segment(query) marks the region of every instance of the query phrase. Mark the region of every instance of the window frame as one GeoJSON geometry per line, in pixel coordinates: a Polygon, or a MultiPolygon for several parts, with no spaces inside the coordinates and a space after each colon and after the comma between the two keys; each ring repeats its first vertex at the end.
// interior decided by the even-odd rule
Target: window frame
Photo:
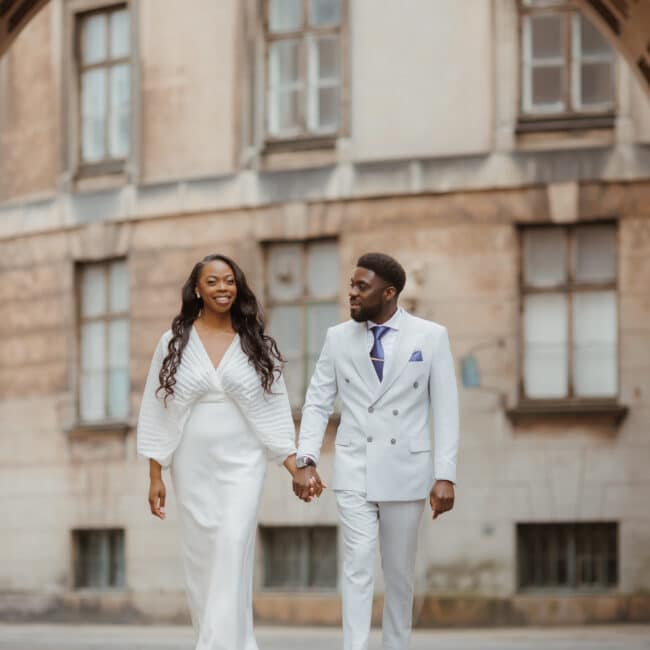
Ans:
{"type": "Polygon", "coordinates": [[[579,90],[576,85],[577,70],[583,60],[582,55],[578,58],[574,56],[576,44],[576,32],[579,28],[580,15],[586,20],[607,40],[605,36],[573,0],[562,0],[538,6],[528,5],[525,0],[518,0],[519,48],[519,69],[518,132],[556,130],[560,129],[613,128],[618,110],[618,93],[617,54],[611,43],[612,53],[611,63],[612,75],[612,87],[611,104],[592,107],[577,106],[575,101],[579,96],[579,90]],[[561,15],[563,20],[563,83],[562,100],[565,107],[556,111],[535,108],[532,102],[532,75],[529,70],[534,69],[525,50],[532,40],[529,16],[537,15],[561,15]]]}
{"type": "MultiPolygon", "coordinates": [[[[76,116],[78,137],[76,154],[80,175],[96,175],[120,172],[124,168],[132,153],[133,75],[133,43],[131,23],[132,17],[131,7],[128,2],[114,2],[114,3],[75,13],[74,18],[74,42],[75,82],[77,90],[76,105],[76,116]],[[104,130],[104,146],[105,156],[101,161],[85,162],[83,158],[82,89],[81,79],[84,72],[94,69],[104,69],[108,71],[113,67],[125,64],[129,64],[129,92],[130,112],[129,146],[126,156],[118,158],[109,157],[109,141],[111,94],[111,85],[107,80],[106,101],[107,110],[104,130]],[[107,58],[98,63],[84,64],[82,58],[83,23],[92,16],[103,15],[110,17],[111,14],[125,9],[129,15],[129,55],[118,58],[107,58]]],[[[107,48],[111,41],[111,31],[110,18],[107,22],[107,48]]]]}
{"type": "Polygon", "coordinates": [[[71,555],[72,567],[71,576],[72,588],[79,592],[107,592],[124,591],[127,587],[126,535],[125,528],[76,528],[71,531],[71,555]],[[93,585],[83,584],[82,577],[86,577],[83,571],[82,537],[92,534],[102,534],[106,536],[109,547],[109,565],[108,569],[109,583],[112,576],[118,576],[119,572],[115,570],[116,560],[122,559],[122,582],[117,581],[104,587],[93,585]],[[121,551],[121,557],[114,556],[117,551],[121,551]]]}
{"type": "Polygon", "coordinates": [[[349,84],[348,59],[348,0],[340,0],[340,21],[336,26],[328,25],[322,27],[309,25],[308,21],[310,0],[300,0],[302,15],[302,25],[300,30],[290,32],[274,33],[270,31],[270,0],[259,0],[262,4],[260,11],[263,54],[263,77],[261,106],[263,106],[263,139],[265,149],[269,151],[292,149],[302,150],[334,147],[337,139],[349,131],[347,107],[349,103],[348,88],[349,84]],[[299,39],[299,76],[303,96],[300,102],[300,113],[301,127],[294,132],[273,134],[271,130],[270,44],[277,41],[299,39]],[[336,129],[330,130],[310,130],[309,126],[311,101],[309,97],[310,91],[310,63],[309,44],[312,33],[321,36],[334,35],[339,37],[338,122],[336,129]]]}
{"type": "Polygon", "coordinates": [[[620,257],[620,229],[616,220],[609,219],[594,221],[582,221],[569,224],[552,224],[548,223],[528,224],[519,227],[519,317],[520,323],[519,342],[520,356],[518,390],[520,404],[540,405],[571,404],[587,406],[607,403],[615,405],[620,397],[621,383],[621,318],[619,285],[620,281],[619,263],[620,257]],[[615,354],[617,389],[615,394],[608,396],[580,396],[575,394],[574,373],[573,296],[578,293],[590,291],[614,291],[616,299],[616,327],[617,337],[615,354]],[[527,396],[525,387],[526,335],[524,312],[526,295],[561,294],[567,298],[567,395],[563,397],[540,398],[527,396]],[[567,244],[566,248],[567,280],[564,284],[548,287],[530,287],[526,285],[525,278],[526,253],[525,246],[525,232],[555,228],[563,231],[567,244]],[[576,231],[580,228],[591,226],[609,226],[614,228],[616,247],[616,275],[614,281],[600,282],[578,282],[574,280],[577,248],[576,241],[576,231]]]}
{"type": "MultiPolygon", "coordinates": [[[[291,405],[295,416],[299,416],[311,376],[308,371],[309,351],[308,327],[307,316],[310,307],[314,305],[335,305],[340,309],[340,281],[336,295],[325,298],[310,297],[307,292],[308,288],[307,282],[303,280],[303,292],[299,299],[289,300],[278,300],[271,297],[269,280],[266,281],[264,294],[266,313],[270,321],[272,310],[276,307],[300,307],[302,322],[301,360],[303,367],[303,372],[301,392],[303,396],[300,406],[291,405]]],[[[315,245],[328,243],[333,244],[340,254],[339,240],[335,237],[323,237],[323,238],[303,240],[277,240],[264,242],[264,267],[265,271],[270,271],[270,261],[271,249],[276,246],[287,245],[300,246],[301,252],[301,270],[303,278],[307,277],[310,247],[315,245]]],[[[265,276],[269,278],[271,274],[267,272],[265,276]]]]}
{"type": "Polygon", "coordinates": [[[83,428],[100,429],[107,427],[112,429],[114,425],[120,425],[128,422],[132,414],[130,395],[131,389],[131,373],[130,354],[128,355],[129,361],[126,368],[128,381],[128,392],[127,412],[121,416],[112,417],[108,413],[110,382],[110,369],[108,364],[109,354],[109,326],[112,321],[126,319],[129,335],[129,345],[131,337],[131,315],[130,282],[127,288],[129,295],[129,303],[126,311],[113,312],[109,311],[103,312],[100,316],[86,317],[82,316],[82,278],[84,269],[95,265],[103,269],[107,300],[110,296],[111,287],[110,272],[112,265],[119,262],[125,263],[127,270],[127,283],[129,282],[128,265],[128,257],[121,256],[107,259],[80,261],[75,262],[76,326],[76,374],[77,380],[75,394],[76,409],[75,414],[77,425],[83,428]],[[82,362],[82,331],[83,325],[90,322],[104,322],[106,334],[104,342],[103,359],[105,363],[104,372],[104,417],[95,419],[84,419],[82,413],[81,394],[83,379],[82,362]]]}
{"type": "MultiPolygon", "coordinates": [[[[516,587],[517,593],[546,593],[553,592],[577,594],[609,593],[614,592],[619,588],[621,576],[621,560],[620,525],[619,521],[611,521],[539,522],[517,522],[515,526],[516,572],[516,587]],[[552,529],[556,529],[556,533],[561,532],[565,537],[566,549],[574,554],[567,553],[566,560],[566,569],[567,577],[566,584],[524,584],[524,577],[528,572],[522,569],[525,563],[530,564],[535,552],[528,549],[528,554],[525,558],[522,550],[526,537],[538,537],[542,535],[542,540],[547,541],[552,529]],[[609,535],[614,537],[613,551],[615,551],[616,563],[613,579],[609,584],[570,584],[576,581],[578,554],[576,548],[576,542],[581,534],[583,538],[589,533],[594,534],[594,528],[598,529],[598,533],[602,536],[609,535]],[[592,526],[592,530],[587,529],[592,526]]],[[[604,572],[609,577],[609,567],[604,572]]],[[[556,543],[554,551],[560,545],[556,543]]],[[[592,557],[599,557],[592,553],[592,557]]]]}
{"type": "Polygon", "coordinates": [[[258,527],[262,550],[262,577],[260,589],[267,593],[287,592],[294,593],[334,593],[338,590],[339,582],[339,563],[340,559],[339,544],[339,531],[336,524],[326,524],[302,525],[262,525],[258,527]],[[268,577],[268,536],[275,531],[284,531],[293,529],[302,541],[307,543],[305,549],[301,549],[301,555],[299,565],[302,573],[306,573],[307,583],[312,576],[310,570],[316,555],[314,539],[317,529],[323,529],[334,535],[335,540],[334,555],[334,564],[335,568],[334,585],[329,586],[304,584],[293,586],[285,584],[277,585],[271,585],[267,583],[268,577]]]}

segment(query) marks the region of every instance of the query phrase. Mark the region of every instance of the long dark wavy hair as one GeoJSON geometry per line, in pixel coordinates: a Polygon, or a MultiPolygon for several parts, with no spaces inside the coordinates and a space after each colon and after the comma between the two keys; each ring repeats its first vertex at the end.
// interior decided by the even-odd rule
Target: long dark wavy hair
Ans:
{"type": "Polygon", "coordinates": [[[284,361],[275,340],[264,332],[265,322],[262,310],[241,269],[232,259],[220,254],[212,254],[205,257],[194,266],[182,289],[182,304],[180,313],[172,320],[172,336],[168,345],[168,353],[163,361],[159,376],[159,385],[156,395],[162,390],[166,393],[163,400],[166,406],[168,398],[174,395],[175,376],[190,335],[191,327],[203,308],[203,300],[196,295],[196,287],[202,270],[206,263],[214,261],[222,261],[231,268],[235,278],[237,294],[231,308],[231,319],[234,331],[240,336],[241,346],[257,373],[264,391],[270,394],[274,380],[280,375],[284,361]]]}

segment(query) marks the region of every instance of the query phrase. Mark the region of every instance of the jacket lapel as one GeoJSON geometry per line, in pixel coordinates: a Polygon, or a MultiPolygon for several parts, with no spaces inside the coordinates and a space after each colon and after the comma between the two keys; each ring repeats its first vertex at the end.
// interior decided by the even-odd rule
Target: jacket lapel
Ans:
{"type": "Polygon", "coordinates": [[[375,370],[370,359],[368,347],[368,337],[367,326],[364,321],[363,323],[354,323],[354,328],[350,342],[351,359],[352,363],[359,375],[373,395],[380,384],[375,370]]]}
{"type": "Polygon", "coordinates": [[[387,371],[381,383],[378,383],[378,388],[374,395],[374,402],[380,399],[399,377],[407,366],[413,349],[414,337],[413,319],[408,313],[404,311],[399,325],[398,338],[391,358],[388,363],[387,371]]]}

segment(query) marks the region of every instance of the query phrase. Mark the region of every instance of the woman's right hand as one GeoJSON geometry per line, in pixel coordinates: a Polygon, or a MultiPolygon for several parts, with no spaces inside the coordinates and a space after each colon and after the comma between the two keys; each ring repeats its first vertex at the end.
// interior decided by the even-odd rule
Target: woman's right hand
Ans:
{"type": "Polygon", "coordinates": [[[150,481],[149,495],[148,500],[151,512],[155,516],[163,520],[166,516],[164,510],[166,494],[166,489],[162,478],[151,478],[150,481]]]}

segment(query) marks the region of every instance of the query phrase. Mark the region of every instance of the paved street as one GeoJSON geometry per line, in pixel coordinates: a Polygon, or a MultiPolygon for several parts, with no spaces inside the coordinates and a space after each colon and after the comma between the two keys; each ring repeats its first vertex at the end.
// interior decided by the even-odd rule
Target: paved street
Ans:
{"type": "MultiPolygon", "coordinates": [[[[411,650],[650,650],[650,625],[644,626],[599,626],[580,628],[469,630],[416,631],[411,650]]],[[[191,629],[184,627],[33,625],[20,625],[0,624],[0,650],[153,650],[193,650],[191,629]]],[[[257,627],[257,636],[260,650],[339,650],[341,646],[340,630],[325,628],[297,628],[257,627]]],[[[381,650],[380,635],[374,632],[371,650],[381,650]]]]}

